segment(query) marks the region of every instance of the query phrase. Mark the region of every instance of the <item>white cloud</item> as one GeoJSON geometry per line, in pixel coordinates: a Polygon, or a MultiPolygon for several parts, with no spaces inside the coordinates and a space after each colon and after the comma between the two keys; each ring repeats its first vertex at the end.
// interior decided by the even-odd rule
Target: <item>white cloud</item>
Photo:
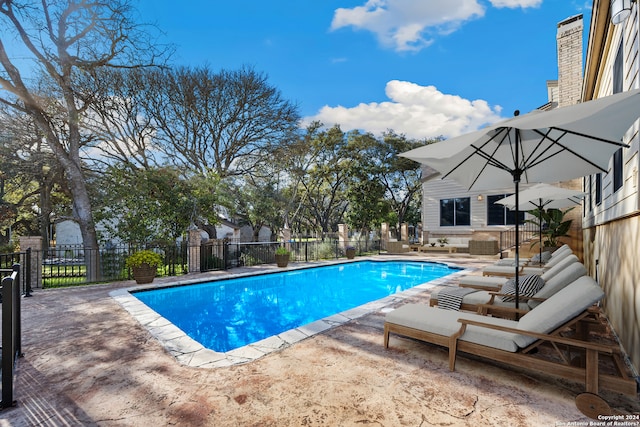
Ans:
{"type": "Polygon", "coordinates": [[[492,123],[501,119],[500,114],[501,106],[492,107],[484,100],[468,100],[456,95],[443,94],[433,86],[421,86],[411,82],[392,80],[387,83],[385,91],[390,101],[377,103],[363,103],[351,108],[340,106],[334,107],[324,106],[317,115],[305,118],[304,124],[317,120],[328,126],[339,124],[343,130],[358,129],[378,135],[390,129],[414,139],[432,138],[442,136],[447,138],[475,130],[488,123],[492,123]]]}
{"type": "Polygon", "coordinates": [[[544,0],[490,0],[493,7],[500,8],[518,8],[518,7],[522,8],[537,7],[541,5],[544,0]]]}
{"type": "MultiPolygon", "coordinates": [[[[335,30],[347,27],[369,31],[375,33],[378,39],[383,46],[399,51],[418,51],[432,44],[434,35],[451,33],[461,26],[464,22],[482,17],[485,12],[485,7],[476,0],[367,0],[364,5],[351,8],[339,8],[335,10],[330,29],[335,30]]],[[[543,0],[490,0],[493,7],[501,8],[534,7],[541,4],[543,0]]]]}

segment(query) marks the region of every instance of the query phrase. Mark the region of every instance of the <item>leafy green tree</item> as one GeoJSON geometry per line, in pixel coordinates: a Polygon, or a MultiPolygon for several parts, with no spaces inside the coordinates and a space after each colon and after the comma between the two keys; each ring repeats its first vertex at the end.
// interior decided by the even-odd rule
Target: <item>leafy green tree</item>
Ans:
{"type": "Polygon", "coordinates": [[[303,209],[309,221],[309,227],[318,231],[326,232],[333,231],[340,222],[344,221],[344,217],[348,204],[346,195],[351,159],[345,133],[337,125],[325,131],[317,127],[310,127],[305,140],[308,144],[308,150],[309,168],[301,172],[299,183],[300,188],[299,195],[303,209]]]}
{"type": "Polygon", "coordinates": [[[133,173],[127,168],[113,167],[108,170],[108,179],[104,180],[102,194],[103,205],[96,217],[105,221],[105,229],[112,235],[128,242],[142,244],[153,242],[171,242],[183,234],[190,224],[200,221],[212,225],[216,223],[216,209],[217,201],[216,188],[217,180],[210,177],[182,175],[177,168],[167,167],[140,169],[133,173]]]}

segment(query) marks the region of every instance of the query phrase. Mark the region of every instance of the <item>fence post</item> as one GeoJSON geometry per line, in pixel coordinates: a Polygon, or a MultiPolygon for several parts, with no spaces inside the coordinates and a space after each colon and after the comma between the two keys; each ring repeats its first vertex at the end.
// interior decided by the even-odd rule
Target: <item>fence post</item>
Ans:
{"type": "Polygon", "coordinates": [[[29,286],[37,288],[43,288],[42,273],[42,265],[38,261],[38,254],[42,252],[42,236],[21,236],[19,242],[20,250],[26,254],[25,259],[21,260],[21,264],[24,264],[29,269],[27,273],[30,276],[23,279],[29,282],[29,286]],[[26,251],[31,248],[31,253],[26,251]]]}
{"type": "MultiPolygon", "coordinates": [[[[26,271],[24,279],[23,277],[24,287],[24,297],[30,297],[32,296],[31,292],[32,290],[30,278],[31,274],[32,249],[28,248],[26,252],[27,253],[26,258],[26,271]]],[[[19,264],[14,264],[14,272],[17,265],[19,270],[19,264]]]]}
{"type": "Polygon", "coordinates": [[[20,292],[21,282],[22,278],[20,272],[21,268],[20,264],[14,263],[12,267],[14,274],[12,275],[14,283],[13,287],[15,294],[14,296],[15,300],[15,318],[17,323],[15,328],[16,332],[16,346],[15,350],[20,358],[23,356],[21,348],[21,303],[20,292]]]}
{"type": "Polygon", "coordinates": [[[15,279],[18,273],[14,273],[10,276],[2,279],[2,382],[2,399],[0,406],[3,409],[15,405],[13,398],[13,383],[14,369],[16,350],[16,343],[20,341],[16,334],[15,324],[17,320],[16,311],[16,299],[19,304],[19,289],[15,285],[15,279]]]}
{"type": "Polygon", "coordinates": [[[189,229],[189,260],[188,265],[189,273],[200,272],[201,268],[201,251],[202,237],[200,233],[200,230],[196,228],[197,229],[189,229]]]}

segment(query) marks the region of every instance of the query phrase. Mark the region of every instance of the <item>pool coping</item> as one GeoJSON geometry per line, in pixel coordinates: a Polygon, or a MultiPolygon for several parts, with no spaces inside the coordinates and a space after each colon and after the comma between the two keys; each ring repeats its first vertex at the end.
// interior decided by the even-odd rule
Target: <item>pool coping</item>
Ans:
{"type": "Polygon", "coordinates": [[[321,319],[227,352],[219,352],[206,348],[168,320],[150,308],[131,294],[136,291],[157,289],[251,276],[360,261],[374,261],[378,262],[397,261],[420,262],[436,262],[452,267],[461,268],[452,262],[434,261],[398,258],[383,260],[366,257],[360,257],[351,261],[345,260],[319,262],[291,265],[285,269],[271,270],[257,270],[252,272],[232,273],[215,278],[180,280],[173,282],[133,286],[112,291],[108,294],[113,298],[156,339],[160,342],[164,349],[183,365],[202,368],[218,368],[247,363],[288,347],[298,342],[376,311],[387,312],[393,310],[390,306],[412,297],[436,286],[444,285],[454,277],[471,273],[472,269],[466,268],[440,278],[429,281],[411,288],[321,319]]]}

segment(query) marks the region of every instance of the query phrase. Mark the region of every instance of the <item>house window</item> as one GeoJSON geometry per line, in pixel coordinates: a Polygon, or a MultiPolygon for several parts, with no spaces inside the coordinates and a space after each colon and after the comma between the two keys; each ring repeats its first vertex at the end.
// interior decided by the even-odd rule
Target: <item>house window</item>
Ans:
{"type": "MultiPolygon", "coordinates": [[[[623,70],[623,42],[621,42],[617,52],[613,68],[613,94],[623,92],[623,83],[624,79],[623,70]]],[[[613,154],[613,192],[615,192],[621,188],[623,183],[623,167],[622,156],[623,158],[622,147],[613,154]]]]}
{"type": "Polygon", "coordinates": [[[470,226],[470,198],[464,198],[444,199],[440,200],[440,226],[470,226]]]}
{"type": "MultiPolygon", "coordinates": [[[[515,225],[515,210],[511,210],[500,204],[494,203],[497,201],[509,196],[511,194],[503,194],[499,195],[491,195],[487,196],[487,225],[515,225]]],[[[520,224],[524,222],[524,212],[519,212],[520,224]]]]}
{"type": "Polygon", "coordinates": [[[596,205],[600,205],[602,201],[602,174],[598,172],[595,176],[595,201],[596,205]]]}
{"type": "Polygon", "coordinates": [[[623,164],[622,147],[614,153],[613,158],[613,191],[615,192],[621,188],[623,183],[623,164]]]}
{"type": "Polygon", "coordinates": [[[623,91],[623,82],[624,78],[623,71],[623,41],[621,41],[620,45],[617,52],[613,67],[613,94],[619,93],[623,91]]]}
{"type": "Polygon", "coordinates": [[[588,189],[585,189],[585,191],[588,195],[588,209],[590,212],[593,208],[593,181],[594,177],[593,176],[589,176],[587,177],[588,181],[588,189]]]}

